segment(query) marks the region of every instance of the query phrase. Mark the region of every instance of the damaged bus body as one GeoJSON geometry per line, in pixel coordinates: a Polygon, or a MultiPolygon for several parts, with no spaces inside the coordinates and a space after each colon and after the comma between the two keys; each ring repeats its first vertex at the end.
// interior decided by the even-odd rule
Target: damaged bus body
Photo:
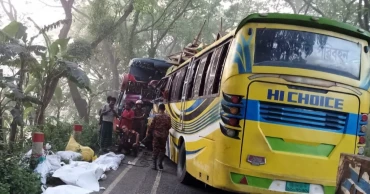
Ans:
{"type": "Polygon", "coordinates": [[[152,102],[155,98],[156,94],[155,86],[161,78],[165,76],[166,72],[171,65],[164,60],[149,58],[135,58],[130,61],[129,66],[129,70],[128,74],[124,74],[121,87],[121,91],[118,99],[119,105],[118,103],[119,114],[122,111],[126,102],[130,103],[134,103],[138,100],[142,100],[144,104],[144,107],[150,107],[151,110],[152,102]]]}

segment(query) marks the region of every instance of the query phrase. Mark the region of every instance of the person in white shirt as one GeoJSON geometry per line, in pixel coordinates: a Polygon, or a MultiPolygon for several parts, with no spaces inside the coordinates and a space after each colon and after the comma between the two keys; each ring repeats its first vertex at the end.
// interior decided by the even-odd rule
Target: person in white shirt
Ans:
{"type": "Polygon", "coordinates": [[[117,108],[115,108],[116,98],[111,96],[109,104],[104,105],[102,108],[101,113],[102,119],[102,123],[100,135],[100,140],[101,152],[108,152],[110,148],[112,145],[113,125],[114,119],[115,117],[119,117],[117,112],[117,108]]]}

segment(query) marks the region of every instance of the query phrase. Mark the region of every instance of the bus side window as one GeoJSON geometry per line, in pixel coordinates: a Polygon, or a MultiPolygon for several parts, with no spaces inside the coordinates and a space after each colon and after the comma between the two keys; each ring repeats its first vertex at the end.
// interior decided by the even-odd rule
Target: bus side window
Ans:
{"type": "Polygon", "coordinates": [[[185,79],[186,78],[188,73],[189,73],[188,68],[188,64],[186,64],[181,70],[180,78],[179,79],[178,83],[179,83],[177,87],[178,88],[178,92],[177,95],[179,100],[181,100],[182,95],[183,93],[184,87],[183,87],[185,79]]]}
{"type": "Polygon", "coordinates": [[[221,77],[222,70],[225,63],[225,61],[228,51],[230,44],[230,42],[228,42],[217,48],[214,55],[213,55],[210,68],[208,69],[205,89],[204,94],[207,95],[217,94],[219,92],[219,88],[221,77]]]}
{"type": "Polygon", "coordinates": [[[168,79],[168,81],[165,88],[164,95],[164,102],[168,102],[169,100],[169,94],[170,96],[172,82],[173,76],[170,76],[168,79]]]}
{"type": "Polygon", "coordinates": [[[193,97],[199,97],[203,96],[205,80],[206,76],[205,76],[207,72],[210,61],[213,53],[211,52],[208,54],[203,56],[199,64],[199,67],[196,74],[195,83],[193,91],[194,91],[193,97]]]}
{"type": "Polygon", "coordinates": [[[162,78],[157,85],[155,89],[156,91],[156,97],[154,98],[159,98],[163,97],[161,98],[165,99],[164,92],[166,89],[166,88],[169,78],[167,77],[163,78],[162,78]]]}
{"type": "Polygon", "coordinates": [[[181,100],[182,92],[183,87],[182,86],[184,81],[185,75],[187,71],[187,65],[184,65],[184,67],[180,67],[182,68],[176,73],[175,81],[176,80],[173,85],[171,97],[171,101],[174,102],[181,100]]]}
{"type": "Polygon", "coordinates": [[[186,89],[186,98],[184,99],[188,100],[191,99],[194,93],[193,94],[193,89],[194,81],[196,77],[196,74],[198,66],[200,62],[200,60],[194,60],[190,65],[190,69],[187,77],[187,81],[188,83],[186,89]]]}
{"type": "Polygon", "coordinates": [[[180,75],[180,73],[182,72],[178,71],[172,76],[174,76],[171,87],[170,98],[169,97],[169,102],[174,102],[178,100],[176,95],[178,91],[178,82],[180,75]]]}

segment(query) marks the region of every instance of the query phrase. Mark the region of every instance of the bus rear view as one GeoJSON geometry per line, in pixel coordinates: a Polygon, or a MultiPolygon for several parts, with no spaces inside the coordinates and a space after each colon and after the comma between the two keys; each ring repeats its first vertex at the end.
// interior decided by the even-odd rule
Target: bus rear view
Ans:
{"type": "Polygon", "coordinates": [[[240,144],[240,156],[237,167],[235,161],[238,157],[231,153],[216,154],[218,157],[215,168],[229,170],[231,179],[229,186],[232,190],[262,193],[273,191],[307,193],[335,193],[336,178],[340,153],[364,154],[365,135],[369,110],[369,92],[370,80],[368,43],[370,39],[368,33],[351,26],[321,18],[283,14],[274,14],[260,15],[256,14],[248,17],[240,24],[236,32],[234,42],[231,46],[223,74],[221,87],[224,95],[223,109],[233,107],[241,107],[239,115],[222,114],[222,121],[238,120],[231,123],[224,122],[224,130],[237,130],[238,137],[220,140],[217,150],[225,150],[227,146],[240,144]],[[231,101],[232,97],[239,97],[240,101],[231,101]]]}

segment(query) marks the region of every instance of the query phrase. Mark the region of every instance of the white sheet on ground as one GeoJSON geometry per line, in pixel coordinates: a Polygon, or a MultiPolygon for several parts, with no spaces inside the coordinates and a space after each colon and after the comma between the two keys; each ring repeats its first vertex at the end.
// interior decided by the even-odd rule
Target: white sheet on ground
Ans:
{"type": "Polygon", "coordinates": [[[47,188],[43,193],[44,194],[89,194],[93,192],[91,191],[86,189],[71,185],[59,185],[61,186],[51,187],[47,188]]]}
{"type": "Polygon", "coordinates": [[[60,156],[62,160],[67,160],[67,161],[71,160],[75,161],[79,159],[82,159],[82,154],[80,153],[75,152],[71,151],[58,151],[56,154],[60,156]]]}
{"type": "Polygon", "coordinates": [[[111,170],[111,169],[116,170],[117,170],[121,162],[124,158],[125,157],[123,154],[119,154],[117,155],[112,152],[110,152],[108,153],[100,156],[92,163],[98,164],[102,169],[103,167],[104,172],[111,170]]]}
{"type": "Polygon", "coordinates": [[[56,155],[47,155],[45,158],[45,160],[37,165],[36,169],[34,171],[39,174],[40,174],[41,178],[41,182],[44,184],[46,184],[47,175],[50,173],[52,173],[60,168],[61,168],[61,161],[60,156],[56,155]]]}
{"type": "Polygon", "coordinates": [[[69,185],[73,185],[78,186],[85,189],[93,191],[99,191],[99,183],[98,181],[104,172],[102,168],[100,168],[98,164],[91,163],[85,162],[78,162],[70,161],[70,165],[66,165],[54,172],[53,177],[59,178],[64,182],[69,185]]]}

